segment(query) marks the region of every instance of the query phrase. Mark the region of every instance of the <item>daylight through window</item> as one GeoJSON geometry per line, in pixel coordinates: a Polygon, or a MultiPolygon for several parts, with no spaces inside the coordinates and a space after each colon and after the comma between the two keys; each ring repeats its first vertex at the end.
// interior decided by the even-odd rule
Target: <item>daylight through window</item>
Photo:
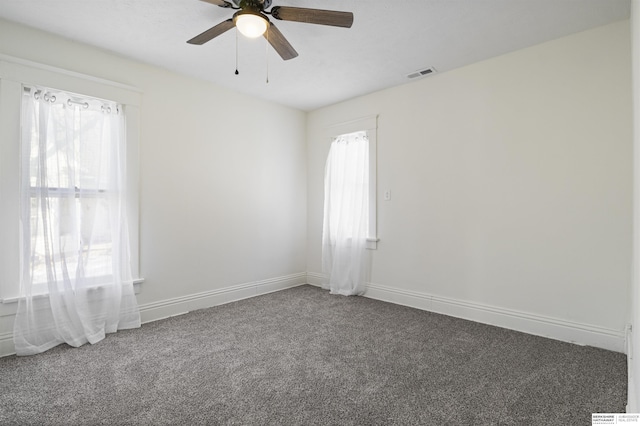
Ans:
{"type": "Polygon", "coordinates": [[[83,98],[50,89],[26,88],[23,97],[23,165],[22,169],[24,250],[25,267],[29,267],[28,276],[36,293],[47,292],[47,282],[60,282],[64,280],[74,283],[81,277],[88,284],[98,284],[112,279],[113,273],[114,239],[121,237],[114,234],[115,211],[121,202],[122,191],[119,171],[123,168],[120,141],[123,131],[123,120],[118,104],[97,99],[83,98]],[[29,218],[28,224],[24,222],[27,209],[29,218]]]}

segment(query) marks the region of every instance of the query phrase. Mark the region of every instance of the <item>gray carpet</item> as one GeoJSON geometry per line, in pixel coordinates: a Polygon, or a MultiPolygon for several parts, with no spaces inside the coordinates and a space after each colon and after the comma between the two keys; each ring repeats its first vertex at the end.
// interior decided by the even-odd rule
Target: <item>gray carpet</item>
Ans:
{"type": "Polygon", "coordinates": [[[0,359],[0,424],[5,425],[98,425],[195,425],[200,424],[295,425],[591,425],[591,412],[624,412],[626,400],[626,356],[618,353],[551,340],[360,297],[333,296],[312,286],[303,286],[143,325],[141,329],[117,332],[96,345],[75,349],[61,346],[34,357],[6,357],[0,359]]]}

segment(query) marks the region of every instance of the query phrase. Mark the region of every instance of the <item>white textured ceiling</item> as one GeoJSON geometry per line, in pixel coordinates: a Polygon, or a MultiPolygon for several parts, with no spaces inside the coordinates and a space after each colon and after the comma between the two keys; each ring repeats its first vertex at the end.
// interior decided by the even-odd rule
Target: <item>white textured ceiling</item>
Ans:
{"type": "Polygon", "coordinates": [[[299,109],[308,111],[340,101],[408,82],[407,74],[426,67],[434,67],[441,72],[567,35],[628,18],[630,11],[630,0],[272,0],[274,5],[349,11],[354,13],[354,23],[351,29],[272,20],[298,52],[300,57],[284,62],[262,39],[250,40],[239,37],[239,76],[235,75],[235,31],[230,31],[201,46],[188,45],[185,41],[233,15],[233,11],[196,0],[0,0],[0,17],[21,23],[184,74],[207,80],[228,88],[299,109]],[[265,79],[268,65],[269,84],[265,79]]]}

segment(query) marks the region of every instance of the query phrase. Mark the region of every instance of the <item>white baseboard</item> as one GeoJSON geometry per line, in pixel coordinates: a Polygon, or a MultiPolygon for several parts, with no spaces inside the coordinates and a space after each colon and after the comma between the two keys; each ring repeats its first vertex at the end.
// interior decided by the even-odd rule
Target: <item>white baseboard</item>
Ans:
{"type": "Polygon", "coordinates": [[[306,273],[299,273],[281,277],[231,286],[218,289],[164,300],[146,304],[140,305],[140,310],[142,323],[145,323],[158,320],[172,316],[180,315],[194,310],[201,309],[224,304],[293,287],[306,284],[306,273]]]}
{"type": "Polygon", "coordinates": [[[13,341],[13,332],[7,332],[3,333],[0,333],[0,357],[11,355],[15,354],[15,347],[13,341]]]}
{"type": "Polygon", "coordinates": [[[393,288],[375,284],[368,284],[364,297],[390,302],[438,313],[535,335],[572,343],[596,347],[618,352],[625,353],[626,347],[626,342],[624,330],[616,330],[554,318],[462,300],[431,295],[424,293],[393,288]]]}
{"type": "Polygon", "coordinates": [[[626,411],[628,413],[638,413],[639,408],[637,404],[636,394],[635,379],[634,374],[638,374],[634,370],[634,364],[633,360],[634,354],[633,325],[628,324],[626,329],[627,343],[627,368],[628,372],[627,374],[628,378],[627,385],[628,389],[626,411]]]}
{"type": "MultiPolygon", "coordinates": [[[[624,330],[617,330],[548,317],[515,310],[498,307],[451,298],[436,296],[425,293],[406,290],[369,283],[364,296],[370,298],[464,319],[567,342],[601,348],[618,352],[626,353],[626,338],[624,330]]],[[[312,285],[320,286],[325,277],[321,274],[315,273],[307,273],[307,282],[312,285]]]]}
{"type": "MultiPolygon", "coordinates": [[[[158,320],[172,316],[183,314],[191,311],[223,304],[306,284],[306,273],[299,273],[286,276],[226,287],[218,289],[140,305],[141,322],[145,323],[158,320]]],[[[11,355],[15,354],[12,331],[0,333],[0,357],[11,355]]]]}
{"type": "Polygon", "coordinates": [[[309,272],[305,275],[307,275],[307,284],[313,285],[314,286],[321,287],[323,282],[327,277],[321,274],[317,273],[309,273],[309,272]]]}

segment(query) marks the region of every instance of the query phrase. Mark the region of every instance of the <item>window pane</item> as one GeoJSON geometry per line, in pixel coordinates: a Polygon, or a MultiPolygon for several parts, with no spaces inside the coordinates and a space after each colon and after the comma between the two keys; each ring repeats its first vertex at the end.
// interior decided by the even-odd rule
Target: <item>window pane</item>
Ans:
{"type": "Polygon", "coordinates": [[[41,204],[37,198],[31,199],[31,260],[33,283],[47,282],[47,270],[45,261],[47,249],[50,253],[51,263],[55,277],[60,281],[65,267],[70,279],[74,280],[79,270],[86,277],[96,277],[112,275],[112,240],[109,219],[108,202],[107,198],[56,198],[50,197],[41,201],[48,203],[48,215],[46,221],[42,213],[41,204]],[[48,228],[49,238],[45,238],[45,222],[54,226],[48,228]]]}
{"type": "Polygon", "coordinates": [[[331,240],[334,241],[339,238],[352,238],[368,230],[369,222],[368,208],[364,209],[363,206],[368,206],[369,188],[369,147],[366,132],[362,131],[337,136],[331,146],[327,164],[327,188],[326,201],[329,207],[327,213],[331,240]]]}

